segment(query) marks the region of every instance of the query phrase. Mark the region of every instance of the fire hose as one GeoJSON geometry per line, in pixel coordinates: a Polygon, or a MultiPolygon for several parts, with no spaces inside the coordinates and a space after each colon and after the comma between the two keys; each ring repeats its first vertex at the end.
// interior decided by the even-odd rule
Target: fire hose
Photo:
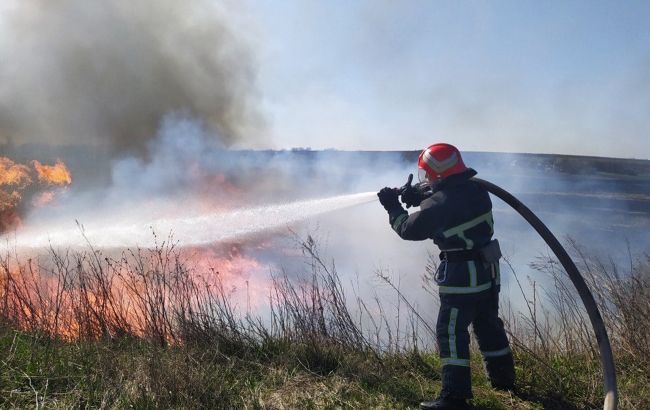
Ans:
{"type": "Polygon", "coordinates": [[[546,226],[529,208],[507,191],[492,183],[482,179],[474,177],[473,179],[488,191],[508,204],[524,218],[537,232],[551,249],[569,276],[585,307],[592,325],[598,343],[603,374],[605,395],[603,407],[604,410],[615,410],[617,406],[617,388],[615,366],[612,350],[607,331],[597,305],[592,294],[573,261],[564,248],[553,234],[546,226]]]}
{"type": "MultiPolygon", "coordinates": [[[[488,181],[474,177],[473,180],[509,205],[523,217],[537,232],[551,249],[565,270],[577,291],[587,312],[598,343],[603,374],[605,395],[603,407],[604,410],[613,410],[617,409],[618,396],[614,358],[606,328],[595,300],[592,294],[575,264],[559,241],[540,219],[525,205],[510,193],[498,186],[488,181]]],[[[399,194],[403,194],[411,185],[413,175],[411,174],[403,187],[396,189],[399,194]]],[[[417,184],[414,188],[422,191],[429,188],[428,184],[417,184]]]]}

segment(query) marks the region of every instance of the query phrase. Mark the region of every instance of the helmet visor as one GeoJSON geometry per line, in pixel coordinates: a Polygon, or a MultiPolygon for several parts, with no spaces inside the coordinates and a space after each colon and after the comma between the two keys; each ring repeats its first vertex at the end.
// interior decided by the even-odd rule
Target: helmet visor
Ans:
{"type": "Polygon", "coordinates": [[[425,169],[419,168],[418,169],[418,178],[419,182],[425,182],[430,183],[431,181],[425,169]]]}

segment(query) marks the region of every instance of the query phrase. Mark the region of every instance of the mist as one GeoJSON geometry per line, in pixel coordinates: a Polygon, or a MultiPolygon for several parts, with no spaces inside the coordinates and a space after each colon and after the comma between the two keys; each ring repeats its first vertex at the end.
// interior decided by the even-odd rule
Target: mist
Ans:
{"type": "MultiPolygon", "coordinates": [[[[431,241],[412,242],[401,240],[389,226],[388,217],[372,193],[385,186],[401,186],[416,167],[417,152],[352,152],[299,150],[277,151],[239,151],[226,148],[214,131],[200,119],[176,112],[164,117],[156,134],[148,142],[146,159],[134,154],[94,164],[110,176],[102,183],[88,184],[85,179],[93,180],[92,171],[85,162],[70,168],[74,182],[49,206],[31,210],[22,229],[3,238],[12,250],[25,238],[41,246],[26,253],[42,254],[50,246],[61,252],[70,247],[83,250],[91,245],[118,256],[124,248],[149,248],[165,240],[180,247],[197,273],[213,268],[221,272],[237,301],[246,300],[242,293],[252,292],[263,300],[268,293],[269,273],[282,271],[299,281],[310,277],[309,262],[300,251],[297,240],[313,237],[325,261],[336,267],[349,296],[372,300],[376,296],[389,305],[398,303],[394,292],[377,274],[389,275],[424,318],[433,323],[437,311],[435,290],[428,276],[427,265],[437,260],[438,250],[431,241]],[[369,193],[363,201],[348,200],[361,193],[369,193]],[[339,197],[349,198],[340,206],[339,197]]],[[[497,183],[523,200],[563,242],[570,236],[588,252],[625,263],[628,242],[633,253],[643,252],[650,241],[648,212],[647,183],[644,179],[616,179],[602,172],[611,171],[616,160],[601,160],[602,166],[580,166],[567,173],[560,164],[590,164],[596,160],[545,156],[474,153],[463,153],[466,164],[478,170],[478,176],[497,183]]],[[[544,286],[549,279],[529,265],[538,258],[547,258],[550,252],[524,220],[494,197],[495,233],[507,259],[517,274],[524,291],[530,294],[533,283],[544,286]]],[[[502,264],[503,301],[509,301],[515,310],[525,307],[519,285],[506,263],[502,264]]],[[[641,164],[622,162],[613,168],[632,175],[641,164]]]]}

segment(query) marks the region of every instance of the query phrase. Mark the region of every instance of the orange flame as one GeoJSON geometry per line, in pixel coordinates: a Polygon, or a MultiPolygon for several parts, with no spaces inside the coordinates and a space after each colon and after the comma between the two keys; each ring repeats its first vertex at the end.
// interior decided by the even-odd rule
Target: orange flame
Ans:
{"type": "Polygon", "coordinates": [[[17,163],[9,158],[0,156],[0,234],[8,230],[13,229],[21,225],[20,215],[24,209],[23,202],[24,197],[24,203],[36,206],[42,206],[52,202],[56,196],[56,191],[51,190],[39,193],[39,187],[34,185],[35,180],[39,185],[62,187],[70,184],[72,180],[70,172],[61,160],[57,160],[54,165],[46,165],[36,160],[31,162],[32,167],[17,163]]]}
{"type": "Polygon", "coordinates": [[[20,219],[15,208],[20,201],[20,195],[16,192],[7,193],[1,190],[0,191],[0,233],[14,228],[20,225],[20,219]]]}
{"type": "MultiPolygon", "coordinates": [[[[23,262],[16,256],[0,258],[0,299],[5,301],[0,307],[0,315],[20,329],[43,332],[68,340],[129,335],[173,343],[183,341],[174,334],[179,330],[170,320],[174,314],[188,308],[200,314],[210,311],[218,300],[225,300],[241,313],[262,308],[271,288],[271,281],[253,273],[264,269],[260,262],[249,256],[242,255],[235,245],[230,249],[193,249],[187,254],[168,245],[156,248],[117,255],[102,254],[100,265],[84,260],[71,271],[69,264],[55,265],[45,260],[41,263],[35,264],[28,254],[23,262]]],[[[68,261],[71,254],[58,255],[52,250],[50,256],[68,261]]]]}
{"type": "Polygon", "coordinates": [[[51,166],[42,164],[36,160],[32,162],[38,175],[38,180],[42,183],[50,185],[60,185],[58,186],[69,185],[72,181],[71,174],[63,162],[58,158],[55,164],[51,166]]]}
{"type": "Polygon", "coordinates": [[[29,185],[32,181],[29,175],[29,169],[26,165],[17,164],[9,158],[4,157],[0,157],[0,186],[4,185],[23,186],[29,185]]]}

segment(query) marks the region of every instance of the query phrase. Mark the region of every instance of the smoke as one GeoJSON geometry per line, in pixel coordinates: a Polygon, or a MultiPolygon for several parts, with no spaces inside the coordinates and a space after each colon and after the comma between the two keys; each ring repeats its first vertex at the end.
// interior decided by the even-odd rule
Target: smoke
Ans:
{"type": "MultiPolygon", "coordinates": [[[[109,183],[91,188],[82,181],[89,173],[71,168],[75,180],[62,197],[46,208],[35,209],[28,215],[24,229],[8,239],[9,248],[24,239],[57,249],[87,246],[75,219],[86,228],[86,236],[96,247],[153,246],[152,227],[161,240],[171,239],[197,256],[192,260],[230,273],[228,285],[238,283],[240,291],[266,286],[269,270],[285,270],[294,278],[303,278],[309,273],[288,227],[301,237],[314,236],[328,261],[334,261],[349,294],[371,301],[376,296],[393,304],[394,293],[377,279],[376,272],[389,273],[409,300],[433,324],[436,298],[421,288],[433,285],[424,281],[427,263],[438,254],[432,241],[413,242],[400,240],[390,227],[385,210],[376,201],[351,207],[340,207],[321,198],[380,189],[384,186],[400,186],[415,168],[417,153],[310,151],[238,151],[226,149],[214,131],[201,120],[181,113],[165,115],[157,133],[147,144],[148,160],[132,154],[111,160],[108,166],[109,183]]],[[[600,159],[543,156],[464,153],[465,162],[479,171],[479,175],[504,187],[528,204],[561,240],[568,234],[590,249],[604,247],[604,255],[622,251],[626,234],[637,247],[648,243],[648,213],[647,178],[632,175],[645,163],[600,159]],[[639,221],[631,221],[627,205],[638,206],[639,221]],[[617,226],[618,220],[637,225],[623,229],[617,226]],[[602,166],[603,169],[583,167],[582,163],[602,166]]],[[[496,234],[528,293],[531,281],[543,282],[543,276],[526,266],[537,256],[546,254],[546,246],[517,214],[498,200],[494,200],[496,234]]],[[[503,264],[503,299],[524,307],[516,281],[503,264]]]]}
{"type": "Polygon", "coordinates": [[[28,0],[13,3],[0,12],[0,140],[22,143],[89,144],[107,146],[112,154],[133,153],[144,157],[164,116],[171,112],[185,112],[201,119],[226,146],[243,141],[254,143],[262,121],[252,103],[255,92],[255,73],[252,55],[237,33],[229,25],[228,12],[209,0],[182,2],[171,0],[149,0],[134,2],[119,0],[92,2],[81,0],[46,1],[28,0]]]}
{"type": "MultiPolygon", "coordinates": [[[[173,231],[186,245],[196,245],[196,238],[187,238],[188,226],[209,215],[214,223],[199,233],[202,244],[232,236],[229,232],[255,231],[255,226],[275,226],[281,230],[301,219],[299,206],[293,211],[285,205],[299,200],[305,206],[315,199],[373,191],[384,185],[401,185],[408,171],[398,153],[359,153],[319,152],[306,150],[278,151],[239,151],[226,148],[212,129],[199,119],[179,113],[165,115],[158,131],[145,147],[149,158],[128,155],[105,162],[96,161],[94,166],[111,176],[106,184],[88,184],[83,179],[94,178],[86,163],[69,169],[76,180],[62,196],[45,208],[33,208],[25,218],[26,236],[40,236],[45,243],[61,236],[72,236],[61,243],[84,243],[76,221],[88,228],[109,236],[109,230],[101,227],[131,226],[140,228],[123,245],[128,246],[149,246],[152,238],[149,226],[157,227],[157,234],[166,235],[173,231]],[[243,220],[237,217],[239,210],[267,209],[254,219],[243,220]],[[182,220],[188,220],[187,229],[155,221],[176,221],[183,225],[182,220]],[[283,216],[274,210],[286,210],[294,215],[283,216]]],[[[102,238],[96,242],[119,247],[119,239],[102,238]]],[[[325,201],[314,205],[317,209],[338,208],[336,204],[325,201]]]]}

